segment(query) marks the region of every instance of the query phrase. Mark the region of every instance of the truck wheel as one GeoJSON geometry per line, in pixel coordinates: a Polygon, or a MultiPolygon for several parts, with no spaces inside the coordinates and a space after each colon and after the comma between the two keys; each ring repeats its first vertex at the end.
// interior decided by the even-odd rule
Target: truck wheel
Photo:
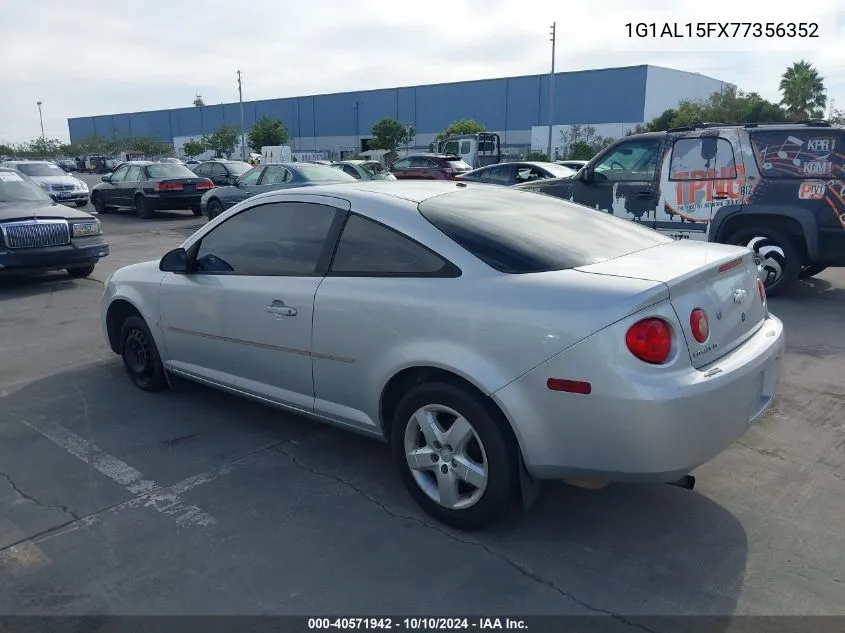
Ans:
{"type": "Polygon", "coordinates": [[[813,265],[804,266],[801,270],[799,274],[799,279],[806,279],[811,278],[819,274],[828,268],[827,266],[815,264],[813,265]]]}
{"type": "Polygon", "coordinates": [[[798,279],[802,266],[801,256],[793,243],[787,235],[776,229],[765,227],[756,228],[752,227],[738,230],[725,241],[729,244],[745,246],[754,251],[760,278],[763,282],[768,296],[776,296],[782,294],[798,279]]]}

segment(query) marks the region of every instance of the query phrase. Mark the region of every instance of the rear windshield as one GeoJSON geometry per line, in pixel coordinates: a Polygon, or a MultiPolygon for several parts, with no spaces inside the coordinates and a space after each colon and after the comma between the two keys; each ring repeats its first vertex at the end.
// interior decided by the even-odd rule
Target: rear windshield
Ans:
{"type": "Polygon", "coordinates": [[[355,178],[332,166],[328,166],[316,164],[301,164],[297,166],[301,174],[307,181],[320,182],[355,181],[355,178]]]}
{"type": "Polygon", "coordinates": [[[443,158],[449,162],[452,167],[462,169],[470,170],[471,166],[465,162],[462,158],[453,156],[447,156],[443,158]]]}
{"type": "Polygon", "coordinates": [[[437,228],[468,251],[498,271],[516,274],[569,269],[602,262],[655,246],[672,242],[671,238],[627,220],[543,194],[505,189],[488,191],[473,187],[427,199],[418,206],[421,214],[437,228]]]}
{"type": "Polygon", "coordinates": [[[167,178],[195,178],[196,174],[182,164],[162,163],[146,166],[150,179],[167,178]]]}
{"type": "Polygon", "coordinates": [[[240,176],[253,168],[250,164],[243,162],[230,162],[225,164],[230,172],[231,173],[240,176]]]}

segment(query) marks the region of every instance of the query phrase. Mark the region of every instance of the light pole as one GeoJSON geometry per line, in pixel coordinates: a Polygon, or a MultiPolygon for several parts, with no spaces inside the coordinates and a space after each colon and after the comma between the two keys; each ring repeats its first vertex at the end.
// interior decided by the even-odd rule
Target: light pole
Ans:
{"type": "Polygon", "coordinates": [[[552,43],[552,51],[551,70],[549,80],[549,89],[548,136],[548,160],[553,162],[552,151],[552,134],[554,103],[554,88],[555,66],[556,25],[554,22],[551,27],[550,40],[552,43]]]}
{"type": "Polygon", "coordinates": [[[359,123],[360,118],[359,115],[359,101],[354,101],[352,106],[355,113],[355,122],[356,132],[357,146],[354,154],[352,155],[354,156],[360,153],[361,149],[361,139],[359,123]]]}
{"type": "Polygon", "coordinates": [[[42,110],[42,101],[37,101],[37,106],[39,111],[39,115],[41,131],[41,135],[42,147],[44,153],[44,157],[46,160],[47,156],[46,139],[44,131],[43,119],[42,110]]]}
{"type": "Polygon", "coordinates": [[[240,114],[241,133],[242,149],[242,160],[246,163],[246,149],[245,140],[244,117],[242,95],[242,74],[240,70],[237,71],[239,96],[240,114]]]}

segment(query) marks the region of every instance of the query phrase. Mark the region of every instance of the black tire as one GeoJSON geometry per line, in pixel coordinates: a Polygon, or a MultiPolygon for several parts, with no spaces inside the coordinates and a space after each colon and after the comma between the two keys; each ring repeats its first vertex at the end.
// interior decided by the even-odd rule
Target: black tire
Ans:
{"type": "Polygon", "coordinates": [[[752,227],[738,230],[725,241],[730,244],[746,246],[754,250],[760,269],[760,276],[764,284],[767,296],[775,296],[780,295],[787,291],[799,277],[802,266],[802,257],[792,240],[784,233],[776,229],[765,227],[755,228],[752,227]]]}
{"type": "Polygon", "coordinates": [[[102,198],[99,194],[94,194],[91,198],[91,202],[94,208],[98,214],[105,214],[110,211],[110,207],[106,206],[102,198]]]}
{"type": "Polygon", "coordinates": [[[153,392],[161,391],[167,387],[167,383],[162,363],[153,338],[144,320],[140,316],[132,315],[125,320],[121,327],[121,355],[128,374],[133,383],[144,391],[153,392]]]}
{"type": "MultiPolygon", "coordinates": [[[[434,382],[417,386],[407,393],[397,407],[391,427],[391,450],[402,479],[409,493],[422,509],[440,522],[462,530],[480,529],[501,517],[513,505],[517,468],[509,434],[500,424],[506,424],[493,415],[478,397],[450,384],[434,382]],[[469,422],[474,434],[470,449],[474,446],[486,467],[486,484],[482,490],[461,482],[470,491],[467,495],[470,500],[475,493],[477,501],[462,509],[446,508],[427,494],[416,479],[406,457],[406,431],[412,437],[422,439],[421,433],[415,436],[416,426],[409,430],[414,423],[412,416],[420,409],[427,406],[448,408],[458,413],[469,422]]],[[[440,464],[429,469],[416,469],[419,476],[430,481],[430,486],[435,487],[438,475],[435,469],[447,469],[441,473],[452,475],[457,462],[446,453],[441,453],[433,463],[440,464]]],[[[455,419],[445,412],[444,417],[455,419]]]]}
{"type": "Polygon", "coordinates": [[[149,219],[153,217],[154,211],[145,197],[139,194],[135,198],[135,211],[139,218],[145,219],[149,219]]]}
{"type": "Polygon", "coordinates": [[[191,208],[192,213],[196,216],[200,216],[202,215],[202,211],[200,206],[196,206],[191,208]]]}
{"type": "Polygon", "coordinates": [[[208,210],[208,216],[209,220],[213,219],[219,215],[224,211],[222,203],[218,199],[214,198],[209,201],[207,206],[208,210]]]}
{"type": "Polygon", "coordinates": [[[78,207],[85,207],[88,203],[88,201],[86,200],[84,201],[76,201],[75,204],[78,207]]]}
{"type": "Polygon", "coordinates": [[[799,279],[806,279],[811,278],[819,274],[828,268],[828,266],[816,264],[804,266],[801,270],[799,274],[799,279]]]}
{"type": "Polygon", "coordinates": [[[70,277],[75,278],[83,278],[88,276],[93,273],[96,264],[92,264],[84,267],[77,267],[65,269],[70,277]]]}

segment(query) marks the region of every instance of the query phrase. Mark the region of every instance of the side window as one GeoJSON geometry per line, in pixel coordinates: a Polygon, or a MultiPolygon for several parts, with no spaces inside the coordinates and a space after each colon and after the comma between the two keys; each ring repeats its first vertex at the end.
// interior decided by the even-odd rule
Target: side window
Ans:
{"type": "Polygon", "coordinates": [[[203,238],[196,255],[194,272],[209,274],[229,274],[249,276],[309,276],[315,274],[332,224],[338,210],[324,205],[294,202],[286,202],[254,206],[234,216],[216,228],[203,238]]]}
{"type": "Polygon", "coordinates": [[[225,168],[222,164],[217,163],[213,163],[208,165],[207,172],[213,177],[222,178],[227,176],[228,174],[225,168]]]}
{"type": "Polygon", "coordinates": [[[129,169],[125,178],[125,182],[135,182],[141,180],[141,167],[137,166],[133,166],[129,168],[129,169]]]}
{"type": "Polygon", "coordinates": [[[449,267],[448,263],[436,254],[397,232],[378,223],[354,214],[347,221],[340,239],[331,267],[331,273],[344,276],[434,276],[449,267]]]}
{"type": "Polygon", "coordinates": [[[281,184],[291,179],[289,178],[288,172],[284,167],[278,166],[268,166],[261,181],[261,185],[272,185],[281,184]]]}
{"type": "Polygon", "coordinates": [[[458,141],[450,141],[443,145],[442,152],[443,154],[457,155],[459,151],[459,145],[458,141]]]}
{"type": "Polygon", "coordinates": [[[763,178],[794,179],[812,178],[829,179],[842,179],[845,175],[845,150],[845,134],[838,128],[804,130],[764,131],[753,132],[751,138],[763,178]]]}
{"type": "Polygon", "coordinates": [[[411,158],[405,158],[395,162],[393,165],[393,168],[398,169],[408,169],[411,165],[411,158]]]}
{"type": "Polygon", "coordinates": [[[732,145],[727,139],[710,136],[702,136],[695,138],[680,138],[673,144],[669,171],[671,180],[713,180],[736,179],[737,173],[734,152],[732,145]]]}
{"type": "Polygon", "coordinates": [[[465,140],[461,142],[460,149],[460,154],[462,155],[469,154],[471,151],[471,143],[469,140],[465,140]]]}
{"type": "Polygon", "coordinates": [[[505,165],[498,165],[487,170],[487,179],[497,182],[509,183],[511,180],[512,167],[505,165]]]}
{"type": "Polygon", "coordinates": [[[353,177],[357,179],[361,179],[360,175],[356,169],[349,165],[342,165],[341,167],[344,172],[353,177]]]}
{"type": "Polygon", "coordinates": [[[594,170],[598,180],[646,182],[654,179],[657,168],[660,141],[656,139],[640,139],[621,143],[614,148],[600,161],[596,165],[594,170]]]}
{"type": "Polygon", "coordinates": [[[194,167],[193,172],[198,176],[205,176],[207,173],[206,164],[201,164],[199,165],[194,167]]]}
{"type": "Polygon", "coordinates": [[[111,182],[122,182],[125,178],[129,169],[128,165],[120,168],[114,172],[111,178],[111,182]]]}
{"type": "Polygon", "coordinates": [[[255,185],[258,181],[260,176],[264,169],[263,167],[256,167],[246,172],[240,177],[238,181],[238,185],[255,185]]]}

